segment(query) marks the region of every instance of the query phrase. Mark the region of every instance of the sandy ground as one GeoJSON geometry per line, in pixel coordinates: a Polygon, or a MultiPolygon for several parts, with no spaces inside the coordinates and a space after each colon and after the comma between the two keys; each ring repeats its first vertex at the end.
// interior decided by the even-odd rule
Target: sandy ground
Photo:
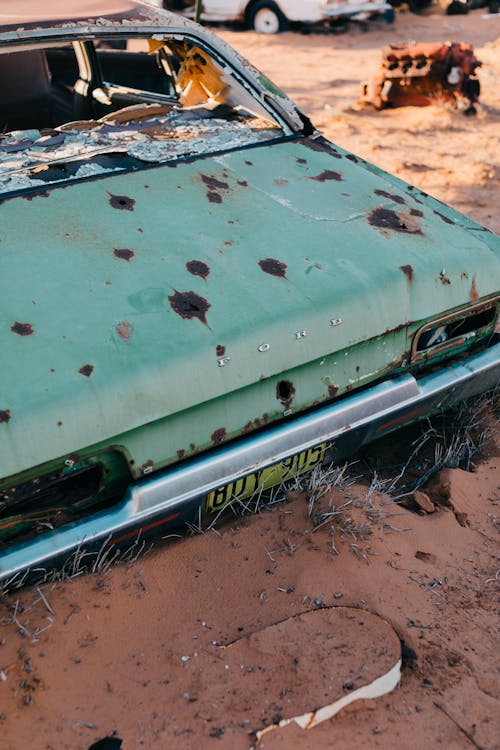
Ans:
{"type": "MultiPolygon", "coordinates": [[[[320,491],[293,492],[290,500],[252,517],[236,520],[204,535],[159,543],[146,556],[103,572],[12,594],[0,607],[0,747],[4,750],[85,750],[101,738],[115,736],[100,748],[131,750],[138,748],[246,750],[320,750],[358,747],[415,750],[430,748],[494,750],[499,747],[498,546],[499,445],[489,444],[485,458],[470,470],[444,469],[427,489],[430,513],[405,509],[364,480],[342,482],[322,496],[320,491]],[[269,731],[258,741],[256,732],[280,720],[303,714],[351,695],[388,673],[404,657],[399,688],[380,698],[357,701],[317,727],[305,731],[295,724],[269,731]]],[[[296,99],[328,137],[499,230],[498,139],[500,119],[500,61],[499,20],[484,21],[478,11],[464,18],[399,16],[395,27],[340,35],[303,35],[288,33],[273,39],[231,31],[220,32],[296,99]],[[484,66],[481,72],[482,104],[477,117],[471,119],[440,106],[373,113],[355,108],[361,82],[375,69],[383,44],[412,38],[423,41],[449,38],[472,41],[484,66]]],[[[356,477],[356,465],[346,473],[356,477]]]]}

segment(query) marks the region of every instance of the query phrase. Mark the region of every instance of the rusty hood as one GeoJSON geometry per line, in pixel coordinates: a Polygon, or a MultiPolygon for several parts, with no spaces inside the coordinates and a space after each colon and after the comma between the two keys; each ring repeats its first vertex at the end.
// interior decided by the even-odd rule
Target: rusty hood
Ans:
{"type": "Polygon", "coordinates": [[[0,341],[3,365],[0,386],[0,475],[6,476],[159,419],[218,399],[224,412],[224,395],[394,330],[494,294],[498,290],[500,242],[494,235],[443,205],[355,157],[316,138],[300,138],[122,174],[86,179],[64,186],[41,187],[0,203],[0,341]]]}

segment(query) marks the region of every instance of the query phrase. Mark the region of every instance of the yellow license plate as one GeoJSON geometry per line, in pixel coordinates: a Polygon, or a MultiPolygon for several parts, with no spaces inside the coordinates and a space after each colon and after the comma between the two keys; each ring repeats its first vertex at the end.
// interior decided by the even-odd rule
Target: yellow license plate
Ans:
{"type": "Polygon", "coordinates": [[[285,459],[279,463],[235,480],[209,493],[206,499],[206,512],[219,512],[232,502],[245,500],[260,492],[267,490],[295,477],[309,472],[317,465],[323,462],[328,444],[324,443],[316,447],[307,449],[285,459]]]}

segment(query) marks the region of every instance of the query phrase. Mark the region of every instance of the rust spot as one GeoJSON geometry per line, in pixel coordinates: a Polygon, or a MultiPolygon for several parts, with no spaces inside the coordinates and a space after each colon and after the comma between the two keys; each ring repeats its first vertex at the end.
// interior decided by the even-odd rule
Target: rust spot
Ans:
{"type": "Polygon", "coordinates": [[[211,436],[212,444],[217,445],[221,443],[225,440],[227,435],[226,431],[227,430],[223,427],[214,431],[211,436]]]}
{"type": "Polygon", "coordinates": [[[346,387],[346,392],[350,392],[353,388],[353,385],[351,384],[347,384],[346,387]]]}
{"type": "Polygon", "coordinates": [[[292,401],[294,397],[296,391],[294,386],[292,382],[287,380],[279,380],[276,386],[276,397],[285,408],[285,410],[289,409],[292,401]]]}
{"type": "Polygon", "coordinates": [[[224,241],[224,246],[231,247],[233,245],[233,241],[229,240],[225,240],[227,241],[224,241]]]}
{"type": "Polygon", "coordinates": [[[190,447],[189,445],[191,451],[195,451],[196,447],[194,443],[190,443],[190,447]]]}
{"type": "Polygon", "coordinates": [[[284,179],[275,179],[274,182],[277,186],[283,186],[287,184],[288,184],[288,180],[284,179]]]}
{"type": "Polygon", "coordinates": [[[246,187],[248,186],[248,182],[245,180],[237,180],[237,183],[239,186],[246,187]]]}
{"type": "Polygon", "coordinates": [[[259,261],[258,263],[260,267],[264,272],[277,277],[286,278],[287,265],[281,261],[271,258],[267,258],[259,261]]]}
{"type": "Polygon", "coordinates": [[[58,421],[57,424],[58,427],[60,427],[64,424],[63,423],[62,421],[58,421]]]}
{"type": "Polygon", "coordinates": [[[358,157],[357,157],[353,154],[348,154],[347,153],[346,158],[354,163],[358,163],[360,161],[358,157]]]}
{"type": "Polygon", "coordinates": [[[413,216],[417,217],[422,218],[424,215],[423,211],[419,209],[411,208],[410,211],[410,215],[413,216]]]}
{"type": "Polygon", "coordinates": [[[228,190],[229,186],[228,182],[222,181],[213,176],[201,174],[201,178],[207,189],[207,197],[209,202],[216,203],[222,203],[222,196],[216,190],[228,190]]]}
{"type": "Polygon", "coordinates": [[[405,220],[394,211],[390,209],[380,208],[376,208],[368,215],[368,221],[371,225],[381,229],[389,229],[398,232],[415,235],[422,233],[418,226],[416,226],[414,221],[408,221],[409,217],[404,217],[405,220]]]}
{"type": "Polygon", "coordinates": [[[333,398],[337,395],[339,388],[339,386],[334,384],[329,384],[328,387],[328,392],[330,397],[333,398]]]}
{"type": "Polygon", "coordinates": [[[21,336],[25,336],[32,335],[34,331],[32,324],[28,323],[23,323],[15,321],[10,330],[15,333],[21,336]]]}
{"type": "Polygon", "coordinates": [[[302,164],[307,164],[307,160],[303,158],[296,158],[297,163],[302,164]]]}
{"type": "Polygon", "coordinates": [[[454,221],[449,218],[443,214],[436,210],[434,210],[433,213],[439,217],[442,221],[448,224],[454,224],[454,221]]]}
{"type": "Polygon", "coordinates": [[[342,156],[325,138],[306,138],[300,141],[301,145],[305,146],[313,151],[323,153],[327,153],[341,160],[342,156]]]}
{"type": "Polygon", "coordinates": [[[447,277],[444,271],[445,270],[442,270],[439,275],[439,279],[442,284],[445,285],[450,285],[451,283],[450,279],[447,277]]]}
{"type": "Polygon", "coordinates": [[[92,374],[94,370],[94,366],[90,364],[85,364],[87,365],[82,366],[78,371],[80,374],[86,377],[90,377],[92,374]]]}
{"type": "Polygon", "coordinates": [[[186,268],[188,272],[195,276],[198,276],[204,279],[209,275],[210,269],[207,264],[201,261],[197,260],[192,260],[186,263],[186,268]]]}
{"type": "Polygon", "coordinates": [[[241,432],[244,434],[251,432],[254,428],[253,427],[253,423],[254,422],[250,421],[242,428],[241,432]]]}
{"type": "Polygon", "coordinates": [[[152,468],[154,464],[153,460],[149,459],[141,466],[141,469],[142,473],[149,473],[152,468]]]}
{"type": "Polygon", "coordinates": [[[412,266],[408,264],[400,266],[400,270],[406,275],[408,284],[411,285],[414,275],[414,270],[412,266]]]}
{"type": "Polygon", "coordinates": [[[358,364],[355,369],[358,374],[360,371],[360,367],[358,364]]]}
{"type": "Polygon", "coordinates": [[[136,200],[124,195],[116,195],[109,193],[109,202],[112,207],[119,210],[124,210],[133,211],[135,206],[136,200]]]}
{"type": "Polygon", "coordinates": [[[467,279],[469,278],[469,274],[466,272],[462,272],[460,276],[462,280],[463,279],[467,279]]]}
{"type": "Polygon", "coordinates": [[[226,351],[226,347],[220,344],[216,346],[216,354],[219,358],[220,357],[224,356],[226,351]]]}
{"type": "Polygon", "coordinates": [[[116,258],[124,260],[128,262],[135,256],[135,252],[129,249],[125,248],[114,248],[113,253],[116,258]]]}
{"type": "Polygon", "coordinates": [[[198,318],[203,324],[207,325],[206,314],[211,306],[206,299],[198,295],[194,291],[180,292],[174,289],[174,294],[168,297],[169,304],[177,314],[184,319],[198,318]]]}
{"type": "Polygon", "coordinates": [[[479,294],[477,289],[476,282],[475,278],[473,278],[470,293],[470,299],[472,302],[476,302],[479,298],[479,294]]]}
{"type": "Polygon", "coordinates": [[[133,326],[127,321],[122,321],[115,326],[117,332],[120,337],[127,343],[129,343],[130,338],[133,328],[133,326]]]}
{"type": "Polygon", "coordinates": [[[249,160],[245,160],[245,162],[244,163],[249,166],[253,166],[253,162],[249,160]]]}
{"type": "Polygon", "coordinates": [[[380,189],[375,189],[374,193],[379,196],[384,197],[396,203],[401,204],[406,204],[406,200],[401,196],[396,194],[392,194],[384,190],[380,189]]]}
{"type": "Polygon", "coordinates": [[[310,176],[306,178],[314,181],[323,182],[332,180],[337,181],[343,181],[343,176],[339,172],[331,170],[325,170],[317,176],[310,176]]]}
{"type": "Polygon", "coordinates": [[[0,410],[0,423],[7,423],[9,422],[11,418],[11,414],[10,410],[0,410]]]}
{"type": "Polygon", "coordinates": [[[177,451],[177,456],[179,460],[182,460],[184,458],[185,454],[186,453],[184,449],[180,449],[178,450],[177,451]]]}

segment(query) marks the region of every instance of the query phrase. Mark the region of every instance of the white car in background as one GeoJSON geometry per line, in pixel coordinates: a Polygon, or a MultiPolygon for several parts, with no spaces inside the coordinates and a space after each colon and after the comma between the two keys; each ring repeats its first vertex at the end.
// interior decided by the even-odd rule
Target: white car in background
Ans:
{"type": "MultiPolygon", "coordinates": [[[[390,22],[395,18],[392,6],[384,0],[202,0],[201,20],[211,22],[244,22],[247,27],[260,33],[273,34],[286,30],[290,23],[306,23],[315,24],[337,20],[342,17],[358,20],[365,20],[377,15],[382,15],[386,21],[390,22]]],[[[192,0],[157,0],[155,4],[193,18],[195,14],[195,6],[192,0]]]]}

